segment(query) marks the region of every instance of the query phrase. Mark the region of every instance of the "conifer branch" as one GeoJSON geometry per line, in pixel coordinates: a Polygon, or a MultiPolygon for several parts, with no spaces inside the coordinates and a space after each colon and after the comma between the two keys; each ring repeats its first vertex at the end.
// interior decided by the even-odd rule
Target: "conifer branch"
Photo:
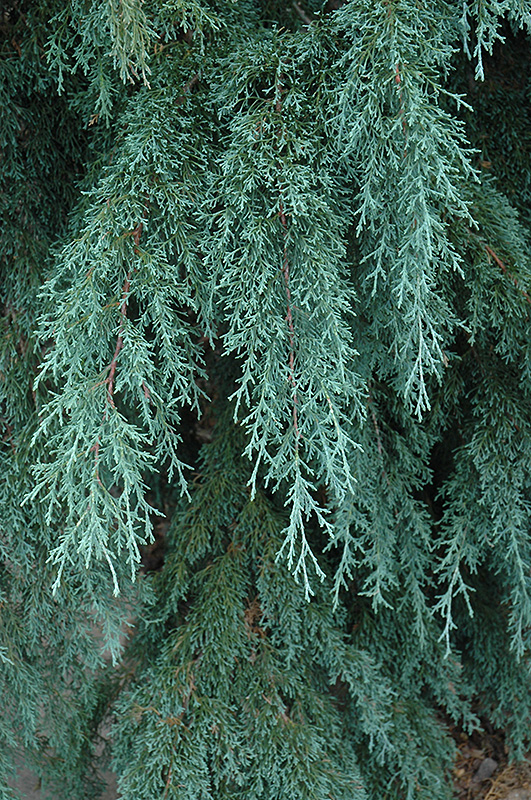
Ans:
{"type": "Polygon", "coordinates": [[[475,725],[472,702],[524,750],[528,749],[531,712],[531,506],[530,179],[528,49],[513,25],[525,23],[521,0],[466,0],[466,13],[448,0],[330,0],[318,21],[303,0],[255,6],[187,0],[145,4],[145,0],[10,0],[0,16],[0,202],[3,222],[0,255],[0,513],[0,658],[0,697],[0,786],[10,786],[10,765],[27,745],[46,778],[72,800],[95,796],[92,740],[98,715],[113,715],[113,760],[123,798],[316,798],[445,800],[454,744],[441,728],[441,711],[463,727],[475,725]],[[497,47],[481,86],[456,57],[456,31],[474,24],[477,47],[497,47]],[[172,523],[155,529],[165,557],[152,577],[138,564],[151,533],[155,499],[172,523]],[[102,663],[100,641],[118,658],[133,610],[135,639],[116,680],[102,663]],[[206,438],[182,411],[199,407],[216,425],[206,438]],[[476,179],[477,145],[487,148],[493,178],[476,179]],[[220,345],[202,352],[201,333],[220,345]],[[48,758],[50,741],[62,758],[48,758]],[[182,456],[194,471],[189,483],[182,456]]]}

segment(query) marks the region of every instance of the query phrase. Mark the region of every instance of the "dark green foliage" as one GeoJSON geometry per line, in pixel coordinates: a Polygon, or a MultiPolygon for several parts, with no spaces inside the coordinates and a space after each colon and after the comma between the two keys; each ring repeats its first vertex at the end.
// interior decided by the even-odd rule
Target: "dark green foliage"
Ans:
{"type": "Polygon", "coordinates": [[[100,769],[111,759],[126,800],[448,800],[453,724],[470,730],[484,719],[503,729],[516,757],[530,746],[531,516],[531,282],[530,231],[531,164],[528,5],[525,1],[351,0],[345,3],[167,0],[55,1],[6,0],[0,9],[0,301],[0,512],[0,798],[16,797],[12,767],[23,760],[37,770],[50,797],[70,800],[100,796],[100,769]],[[153,535],[164,548],[164,559],[150,557],[153,535]]]}

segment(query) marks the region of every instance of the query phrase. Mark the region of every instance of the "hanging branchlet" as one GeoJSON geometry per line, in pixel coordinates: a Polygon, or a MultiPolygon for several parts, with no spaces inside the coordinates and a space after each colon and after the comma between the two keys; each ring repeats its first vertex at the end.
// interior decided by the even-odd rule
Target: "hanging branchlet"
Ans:
{"type": "Polygon", "coordinates": [[[318,486],[325,483],[332,508],[355,483],[348,456],[356,447],[355,424],[363,414],[363,383],[355,371],[356,352],[347,326],[355,294],[345,281],[344,246],[341,238],[345,223],[336,204],[342,185],[330,174],[323,183],[319,177],[333,160],[333,151],[322,147],[323,124],[317,119],[313,128],[301,127],[298,109],[311,101],[300,90],[294,73],[300,68],[295,56],[279,58],[277,41],[272,37],[263,41],[261,54],[252,67],[241,64],[243,49],[222,64],[222,82],[219,87],[230,133],[219,159],[220,176],[213,179],[211,204],[222,209],[206,219],[208,233],[203,245],[211,272],[211,292],[219,295],[229,325],[224,337],[225,352],[237,354],[242,368],[235,395],[236,413],[249,434],[247,453],[256,463],[251,479],[253,490],[260,472],[275,489],[284,488],[291,515],[282,550],[310,593],[307,562],[322,576],[322,572],[308,544],[305,528],[312,517],[329,532],[328,511],[315,499],[318,486]],[[252,90],[263,92],[263,100],[246,101],[252,90]]]}
{"type": "Polygon", "coordinates": [[[448,358],[446,353],[457,319],[445,300],[443,285],[446,276],[463,269],[450,237],[450,218],[471,219],[470,207],[463,200],[463,189],[474,177],[461,124],[441,107],[440,99],[446,94],[436,68],[443,58],[451,56],[451,46],[439,24],[443,12],[436,2],[428,13],[389,4],[377,4],[370,9],[347,5],[336,16],[333,28],[344,33],[349,44],[336,66],[344,75],[341,92],[334,98],[338,112],[329,133],[337,132],[340,154],[359,188],[356,207],[360,257],[361,282],[366,293],[367,311],[380,331],[387,331],[384,344],[395,361],[395,372],[406,402],[419,419],[430,409],[430,386],[433,378],[440,382],[448,358]],[[382,294],[388,297],[384,307],[380,300],[382,294]]]}
{"type": "Polygon", "coordinates": [[[178,86],[154,93],[147,88],[138,98],[138,114],[151,118],[151,138],[144,138],[144,151],[131,160],[131,147],[136,146],[138,132],[128,111],[122,123],[127,131],[110,167],[105,168],[82,213],[78,240],[65,248],[45,289],[47,298],[54,297],[52,315],[43,325],[42,339],[54,338],[55,347],[47,354],[38,379],[40,386],[61,376],[62,388],[44,407],[34,443],[46,436],[49,456],[36,467],[37,482],[29,498],[48,498],[47,521],[51,526],[57,503],[67,503],[67,522],[50,557],[59,565],[58,582],[65,563],[80,556],[88,567],[93,558],[106,560],[114,576],[114,561],[124,549],[133,575],[139,558],[139,545],[150,537],[153,507],[146,497],[146,476],[155,464],[164,463],[170,477],[176,472],[182,488],[186,492],[185,466],[179,454],[181,406],[197,407],[200,391],[195,379],[202,375],[202,357],[193,315],[198,303],[194,290],[200,265],[186,237],[193,234],[193,187],[183,194],[175,183],[175,169],[188,170],[190,161],[200,167],[192,137],[183,135],[178,145],[171,143],[169,123],[159,124],[158,115],[172,101],[176,125],[186,126],[187,110],[178,86]],[[86,345],[80,357],[73,352],[82,339],[86,345]],[[136,180],[143,189],[130,194],[136,180]],[[55,293],[61,285],[61,301],[55,293]],[[86,459],[93,452],[93,463],[86,459]]]}

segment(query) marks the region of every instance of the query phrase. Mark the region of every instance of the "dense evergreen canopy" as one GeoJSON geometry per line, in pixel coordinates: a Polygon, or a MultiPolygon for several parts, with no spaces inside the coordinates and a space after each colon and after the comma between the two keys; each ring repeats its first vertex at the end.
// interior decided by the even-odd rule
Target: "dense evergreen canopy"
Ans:
{"type": "Polygon", "coordinates": [[[124,800],[445,800],[454,745],[449,726],[498,725],[517,757],[531,745],[531,229],[530,0],[295,0],[5,0],[0,6],[0,304],[0,698],[0,799],[14,797],[12,770],[23,749],[52,798],[66,800],[99,796],[98,769],[111,757],[124,800]],[[111,720],[113,733],[102,751],[101,734],[111,720]]]}

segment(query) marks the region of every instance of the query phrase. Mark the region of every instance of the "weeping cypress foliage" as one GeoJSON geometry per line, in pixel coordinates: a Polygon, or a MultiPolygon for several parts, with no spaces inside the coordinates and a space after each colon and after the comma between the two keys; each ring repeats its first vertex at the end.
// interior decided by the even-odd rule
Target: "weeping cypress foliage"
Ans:
{"type": "Polygon", "coordinates": [[[0,509],[0,799],[17,797],[14,770],[21,760],[34,766],[51,798],[98,798],[102,789],[99,770],[111,759],[125,800],[443,800],[451,797],[452,724],[470,731],[484,720],[503,729],[516,757],[531,745],[531,341],[529,4],[524,0],[352,0],[342,3],[211,0],[6,1],[0,8],[0,168],[2,223],[0,246],[0,509]],[[165,559],[150,567],[149,543],[164,530],[165,559]]]}

